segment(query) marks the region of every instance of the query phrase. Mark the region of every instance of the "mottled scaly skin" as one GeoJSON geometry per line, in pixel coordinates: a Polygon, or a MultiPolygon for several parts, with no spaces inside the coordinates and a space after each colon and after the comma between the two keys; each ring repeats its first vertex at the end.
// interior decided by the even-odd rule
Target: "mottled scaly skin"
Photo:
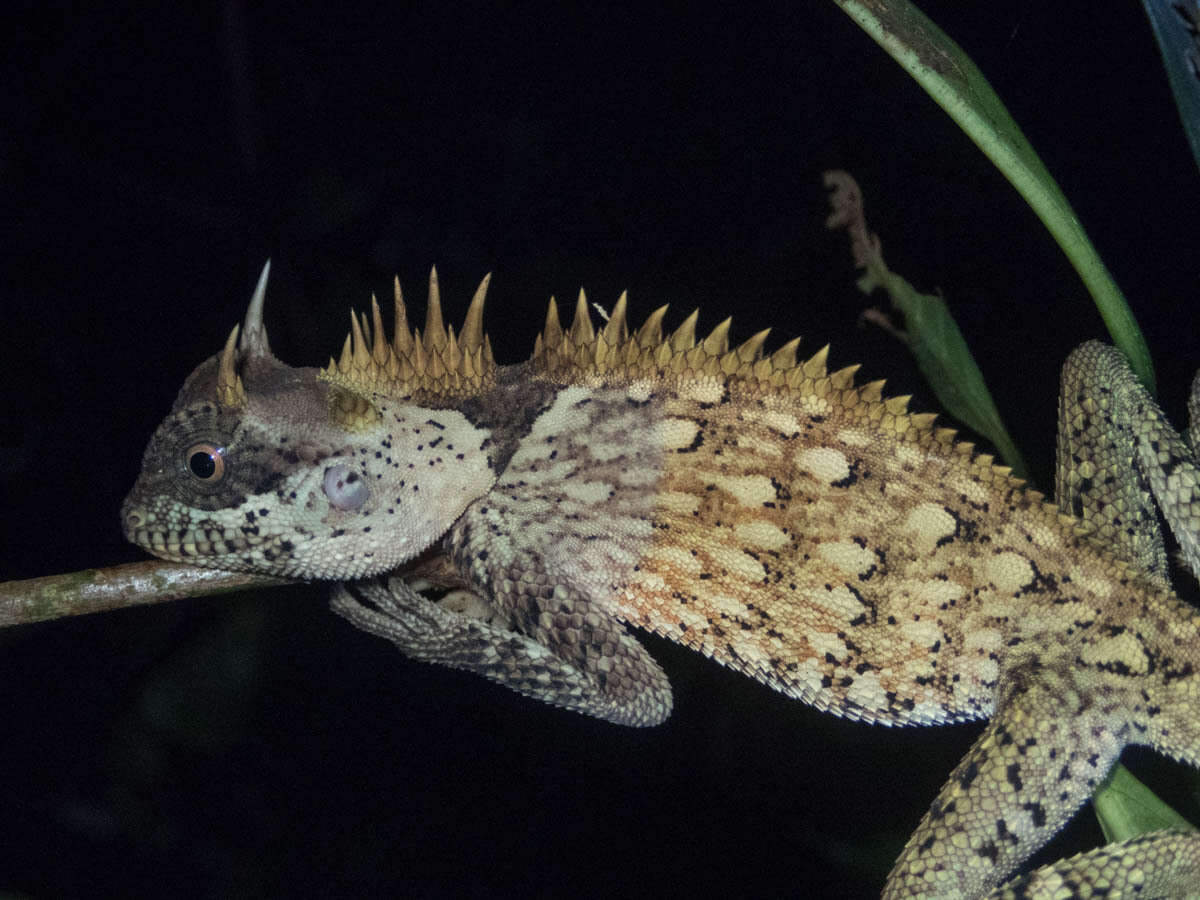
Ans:
{"type": "MultiPolygon", "coordinates": [[[[360,626],[389,638],[410,656],[474,671],[534,697],[624,724],[657,724],[670,712],[670,684],[624,624],[656,632],[821,709],[874,723],[925,724],[991,717],[988,727],[947,783],[894,866],[884,896],[981,896],[999,885],[1085,802],[1126,744],[1145,744],[1193,764],[1200,762],[1200,618],[1171,594],[1144,543],[1117,540],[1121,559],[1099,548],[1095,533],[1122,530],[1133,508],[1096,489],[1096,474],[1130,463],[1135,450],[1076,451],[1068,488],[1089,525],[1061,514],[984,457],[870,385],[854,386],[850,371],[826,374],[823,353],[797,366],[792,345],[764,359],[761,336],[731,352],[723,328],[697,342],[688,323],[663,340],[658,312],[634,335],[625,330],[623,301],[602,333],[594,334],[582,301],[571,330],[560,329],[554,307],[531,360],[517,367],[480,367],[491,354],[470,313],[460,339],[442,328],[435,286],[424,339],[409,334],[402,317],[393,344],[385,344],[379,320],[358,322],[341,362],[323,371],[288,369],[252,339],[200,366],[147,450],[144,471],[122,511],[128,536],[159,555],[221,567],[346,581],[383,573],[439,543],[470,596],[432,603],[399,579],[338,586],[333,607],[360,626]],[[222,472],[209,479],[209,456],[222,472]]],[[[1044,875],[1082,897],[1108,883],[1130,890],[1169,856],[1176,886],[1200,873],[1198,841],[1184,836],[1106,849],[1044,875]]],[[[1186,520],[1196,496],[1190,458],[1154,408],[1135,400],[1146,457],[1165,456],[1177,508],[1186,520]]],[[[1070,404],[1076,435],[1087,433],[1112,410],[1107,398],[1098,406],[1070,404]]],[[[1103,348],[1082,360],[1112,362],[1103,348]]]]}

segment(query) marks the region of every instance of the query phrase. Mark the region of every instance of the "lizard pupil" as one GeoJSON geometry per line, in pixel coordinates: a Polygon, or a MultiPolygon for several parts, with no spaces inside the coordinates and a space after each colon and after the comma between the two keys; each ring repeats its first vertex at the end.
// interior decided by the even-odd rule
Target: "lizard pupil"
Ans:
{"type": "Polygon", "coordinates": [[[222,449],[212,444],[197,444],[189,448],[186,454],[186,461],[187,467],[191,474],[202,481],[209,482],[219,481],[223,478],[225,466],[222,449]]]}

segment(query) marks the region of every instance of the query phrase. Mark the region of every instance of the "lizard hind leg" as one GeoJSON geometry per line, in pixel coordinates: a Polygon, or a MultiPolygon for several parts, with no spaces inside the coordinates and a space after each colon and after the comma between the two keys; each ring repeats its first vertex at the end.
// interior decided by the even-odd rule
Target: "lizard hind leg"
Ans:
{"type": "Polygon", "coordinates": [[[1011,881],[987,896],[987,900],[1018,900],[1022,898],[1054,897],[1063,899],[1104,897],[1195,898],[1200,884],[1200,833],[1166,830],[1141,835],[1125,841],[1109,844],[1038,869],[1011,881]]]}
{"type": "Polygon", "coordinates": [[[424,596],[399,577],[386,582],[372,581],[336,585],[330,607],[357,627],[393,642],[407,657],[473,672],[532,698],[625,725],[643,726],[660,724],[671,711],[671,689],[665,674],[644,648],[614,620],[594,621],[590,643],[604,648],[605,665],[590,669],[573,661],[573,656],[543,637],[542,642],[517,629],[510,617],[495,609],[485,598],[456,591],[439,603],[424,596]]]}
{"type": "Polygon", "coordinates": [[[999,885],[1061,828],[1090,796],[1121,752],[1126,729],[1123,713],[1077,687],[1068,670],[1028,664],[1005,679],[998,709],[978,740],[954,771],[905,847],[893,869],[884,892],[885,899],[915,896],[978,897],[999,885]]]}
{"type": "Polygon", "coordinates": [[[1191,570],[1200,572],[1200,465],[1195,454],[1200,438],[1200,373],[1194,381],[1189,406],[1192,420],[1189,436],[1192,447],[1179,436],[1131,370],[1120,350],[1091,340],[1074,350],[1064,365],[1059,401],[1059,423],[1055,494],[1061,509],[1082,519],[1093,531],[1093,539],[1109,552],[1145,571],[1161,586],[1169,589],[1169,572],[1157,510],[1161,510],[1191,570]]]}

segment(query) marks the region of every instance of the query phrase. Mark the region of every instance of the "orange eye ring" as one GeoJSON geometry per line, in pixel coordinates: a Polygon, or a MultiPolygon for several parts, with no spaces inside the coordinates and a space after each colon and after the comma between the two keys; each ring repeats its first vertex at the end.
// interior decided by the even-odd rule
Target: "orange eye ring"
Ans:
{"type": "Polygon", "coordinates": [[[184,465],[191,476],[206,484],[216,484],[224,479],[226,468],[224,456],[224,448],[209,442],[202,442],[189,446],[184,454],[184,465]]]}

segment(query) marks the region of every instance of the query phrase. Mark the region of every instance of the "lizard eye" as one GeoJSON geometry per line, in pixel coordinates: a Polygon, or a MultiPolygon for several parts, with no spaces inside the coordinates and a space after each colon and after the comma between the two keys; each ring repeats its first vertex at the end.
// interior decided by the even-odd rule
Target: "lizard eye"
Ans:
{"type": "Polygon", "coordinates": [[[190,474],[200,481],[210,485],[218,483],[224,479],[225,471],[224,448],[211,443],[198,443],[191,446],[185,451],[184,458],[186,467],[190,474]]]}

